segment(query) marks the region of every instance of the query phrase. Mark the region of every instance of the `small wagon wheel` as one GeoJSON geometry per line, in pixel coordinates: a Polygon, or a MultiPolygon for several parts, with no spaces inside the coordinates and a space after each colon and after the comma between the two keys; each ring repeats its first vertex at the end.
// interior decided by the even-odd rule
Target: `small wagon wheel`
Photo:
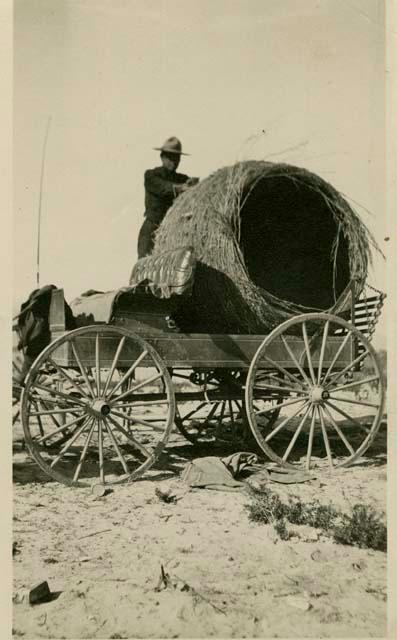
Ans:
{"type": "Polygon", "coordinates": [[[221,371],[215,370],[208,376],[205,385],[205,398],[192,401],[180,399],[177,403],[175,423],[182,435],[193,444],[198,446],[213,443],[217,441],[225,441],[231,444],[243,443],[246,434],[243,390],[242,386],[245,380],[245,373],[239,370],[221,371]]]}
{"type": "Polygon", "coordinates": [[[382,419],[385,396],[384,385],[376,354],[368,340],[352,325],[338,317],[327,314],[312,313],[296,317],[286,321],[267,336],[255,354],[248,373],[245,398],[249,423],[258,444],[270,459],[286,467],[296,467],[297,463],[309,469],[314,466],[323,467],[325,462],[331,467],[345,467],[361,456],[373,441],[382,419]],[[279,412],[276,422],[264,429],[260,424],[262,417],[267,413],[267,409],[257,409],[255,401],[257,394],[281,393],[281,400],[274,406],[279,412]],[[274,373],[282,374],[275,384],[274,373]]]}
{"type": "Polygon", "coordinates": [[[97,325],[76,329],[55,340],[42,352],[33,364],[26,381],[21,404],[22,420],[26,443],[32,456],[42,469],[54,479],[71,486],[109,485],[139,478],[156,462],[167,442],[174,422],[175,404],[170,376],[159,355],[145,340],[123,328],[106,325],[97,325]]]}

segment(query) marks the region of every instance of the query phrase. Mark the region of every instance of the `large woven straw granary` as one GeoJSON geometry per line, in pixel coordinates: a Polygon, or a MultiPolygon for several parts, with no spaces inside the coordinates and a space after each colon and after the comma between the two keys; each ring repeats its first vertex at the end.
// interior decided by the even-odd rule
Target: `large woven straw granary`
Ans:
{"type": "Polygon", "coordinates": [[[353,282],[358,293],[366,279],[373,239],[361,219],[337,190],[317,175],[298,167],[261,161],[245,161],[219,170],[179,197],[167,214],[157,233],[154,254],[184,246],[193,246],[198,261],[193,296],[185,304],[179,320],[184,330],[217,333],[265,333],[290,316],[310,310],[331,310],[346,287],[353,282]]]}

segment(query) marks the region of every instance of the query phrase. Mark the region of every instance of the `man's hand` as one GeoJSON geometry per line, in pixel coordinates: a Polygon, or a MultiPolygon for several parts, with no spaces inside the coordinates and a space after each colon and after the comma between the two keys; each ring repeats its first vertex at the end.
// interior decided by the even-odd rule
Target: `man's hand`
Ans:
{"type": "Polygon", "coordinates": [[[194,186],[199,182],[199,178],[195,177],[189,177],[185,184],[189,187],[194,186]]]}
{"type": "Polygon", "coordinates": [[[185,183],[183,184],[174,184],[174,191],[176,196],[185,191],[190,187],[185,183]]]}
{"type": "Polygon", "coordinates": [[[175,194],[176,196],[184,192],[190,188],[190,187],[194,186],[199,182],[199,178],[191,177],[186,182],[182,184],[175,184],[173,185],[175,194]]]}

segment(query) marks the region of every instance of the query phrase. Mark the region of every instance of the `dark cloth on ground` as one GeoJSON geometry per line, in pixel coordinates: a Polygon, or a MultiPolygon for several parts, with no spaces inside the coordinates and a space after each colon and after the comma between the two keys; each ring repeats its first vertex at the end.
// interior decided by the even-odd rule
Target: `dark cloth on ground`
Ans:
{"type": "Polygon", "coordinates": [[[258,492],[265,490],[265,486],[270,482],[288,484],[305,482],[313,480],[314,476],[302,470],[286,469],[273,464],[258,464],[258,459],[255,454],[246,452],[239,452],[223,458],[211,456],[196,459],[186,465],[181,475],[181,480],[191,488],[201,488],[221,490],[237,490],[247,483],[258,492]],[[248,478],[242,477],[249,474],[248,478]]]}

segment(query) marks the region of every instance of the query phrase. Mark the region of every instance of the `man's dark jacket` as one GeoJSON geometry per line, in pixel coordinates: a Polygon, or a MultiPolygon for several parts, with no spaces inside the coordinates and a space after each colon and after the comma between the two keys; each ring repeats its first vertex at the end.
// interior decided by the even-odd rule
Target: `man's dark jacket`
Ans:
{"type": "Polygon", "coordinates": [[[188,176],[167,170],[163,167],[158,167],[151,170],[147,170],[144,175],[145,195],[145,217],[152,222],[156,224],[160,224],[164,217],[167,211],[171,206],[177,194],[173,185],[183,184],[188,180],[188,176]]]}

